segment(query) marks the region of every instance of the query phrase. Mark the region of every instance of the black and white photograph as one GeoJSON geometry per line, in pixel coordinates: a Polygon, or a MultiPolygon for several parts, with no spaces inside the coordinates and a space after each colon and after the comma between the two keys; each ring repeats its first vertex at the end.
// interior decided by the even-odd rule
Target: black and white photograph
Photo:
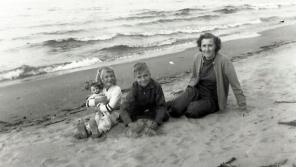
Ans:
{"type": "Polygon", "coordinates": [[[296,167],[296,14],[296,0],[100,0],[0,0],[0,167],[296,167]]]}

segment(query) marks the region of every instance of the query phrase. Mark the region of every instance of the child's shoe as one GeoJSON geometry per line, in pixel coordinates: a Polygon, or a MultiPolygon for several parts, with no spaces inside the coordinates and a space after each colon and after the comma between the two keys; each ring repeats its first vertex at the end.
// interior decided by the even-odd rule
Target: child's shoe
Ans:
{"type": "Polygon", "coordinates": [[[101,136],[101,134],[98,129],[98,126],[95,120],[93,119],[92,118],[89,122],[89,126],[91,131],[91,137],[93,138],[97,138],[101,136]]]}
{"type": "Polygon", "coordinates": [[[76,126],[76,130],[74,136],[74,137],[78,139],[83,139],[88,137],[88,136],[85,125],[84,121],[80,120],[79,120],[76,126]]]}

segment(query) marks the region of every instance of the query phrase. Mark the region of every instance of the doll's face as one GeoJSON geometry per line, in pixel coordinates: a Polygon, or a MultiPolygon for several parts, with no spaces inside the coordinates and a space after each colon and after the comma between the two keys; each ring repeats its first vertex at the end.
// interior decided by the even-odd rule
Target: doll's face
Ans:
{"type": "Polygon", "coordinates": [[[146,87],[149,83],[151,79],[151,73],[150,75],[149,71],[145,70],[147,71],[137,72],[135,75],[135,79],[138,84],[143,87],[146,87]]]}
{"type": "Polygon", "coordinates": [[[99,88],[95,86],[91,86],[91,93],[94,94],[99,94],[100,93],[100,89],[99,88]]]}

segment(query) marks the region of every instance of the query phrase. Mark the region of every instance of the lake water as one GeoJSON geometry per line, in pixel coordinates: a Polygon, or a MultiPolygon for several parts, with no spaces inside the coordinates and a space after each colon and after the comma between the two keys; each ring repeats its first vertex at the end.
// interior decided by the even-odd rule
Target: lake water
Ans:
{"type": "Polygon", "coordinates": [[[84,67],[118,59],[128,59],[132,57],[139,57],[156,56],[183,50],[195,46],[195,41],[202,32],[211,32],[220,36],[223,41],[239,38],[245,38],[259,35],[258,31],[280,25],[283,21],[296,22],[296,1],[292,0],[279,1],[275,0],[194,0],[82,0],[11,0],[0,2],[0,81],[12,80],[31,76],[84,67]]]}

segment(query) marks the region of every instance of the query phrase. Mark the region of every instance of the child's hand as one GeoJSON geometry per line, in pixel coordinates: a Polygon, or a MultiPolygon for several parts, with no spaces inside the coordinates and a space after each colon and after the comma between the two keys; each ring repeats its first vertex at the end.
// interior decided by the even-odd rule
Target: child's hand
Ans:
{"type": "Polygon", "coordinates": [[[95,100],[93,99],[87,99],[86,102],[86,107],[91,107],[95,106],[95,100]]]}
{"type": "Polygon", "coordinates": [[[150,126],[148,127],[151,128],[152,130],[156,130],[158,127],[158,123],[154,121],[152,121],[150,126]]]}
{"type": "Polygon", "coordinates": [[[147,128],[146,127],[145,132],[144,134],[148,136],[154,136],[158,133],[153,129],[151,128],[147,128]]]}

